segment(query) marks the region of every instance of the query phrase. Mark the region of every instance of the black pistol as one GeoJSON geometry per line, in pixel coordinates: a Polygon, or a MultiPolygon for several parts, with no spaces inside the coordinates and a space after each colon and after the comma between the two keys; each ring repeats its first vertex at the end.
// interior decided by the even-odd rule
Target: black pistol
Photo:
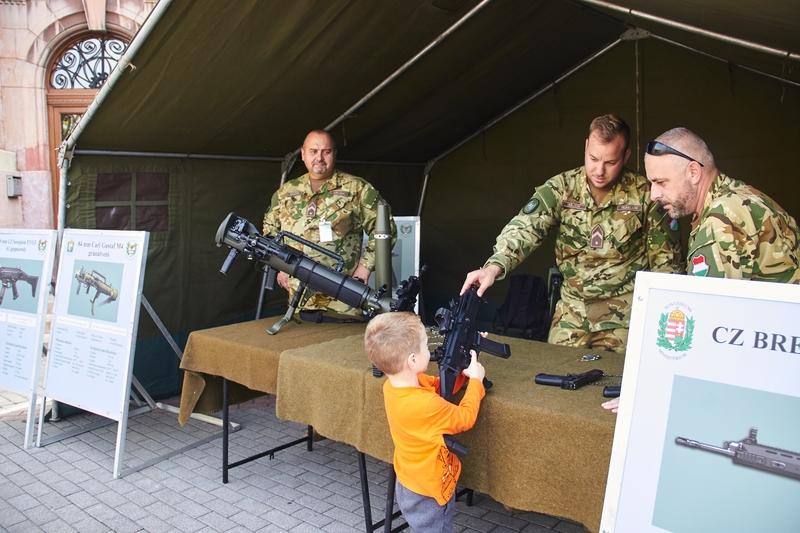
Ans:
{"type": "Polygon", "coordinates": [[[559,386],[563,389],[570,390],[576,390],[583,386],[597,381],[603,378],[603,371],[599,369],[593,369],[580,374],[555,375],[540,373],[535,376],[535,383],[542,385],[559,386]]]}

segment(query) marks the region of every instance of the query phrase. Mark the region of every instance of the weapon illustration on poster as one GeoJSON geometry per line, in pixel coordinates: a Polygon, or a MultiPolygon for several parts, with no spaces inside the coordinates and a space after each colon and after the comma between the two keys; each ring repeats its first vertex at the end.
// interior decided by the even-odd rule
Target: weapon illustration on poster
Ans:
{"type": "Polygon", "coordinates": [[[734,464],[745,466],[800,480],[800,453],[785,450],[757,443],[757,428],[751,428],[748,436],[740,441],[724,441],[722,448],[683,437],[676,437],[675,443],[679,445],[711,452],[731,457],[734,464]]]}
{"type": "Polygon", "coordinates": [[[27,283],[31,286],[31,293],[32,297],[36,298],[36,291],[39,279],[38,276],[29,275],[20,268],[14,267],[0,267],[0,305],[2,304],[6,290],[11,287],[13,300],[19,299],[19,294],[17,286],[17,281],[23,281],[27,283]]]}
{"type": "Polygon", "coordinates": [[[94,270],[88,272],[85,268],[81,267],[80,271],[74,275],[78,283],[76,294],[79,294],[83,285],[86,285],[86,294],[89,293],[90,288],[96,289],[94,296],[91,300],[91,313],[94,317],[94,304],[101,294],[105,295],[106,299],[101,302],[101,305],[107,304],[118,299],[119,294],[118,290],[109,283],[104,275],[94,270]]]}

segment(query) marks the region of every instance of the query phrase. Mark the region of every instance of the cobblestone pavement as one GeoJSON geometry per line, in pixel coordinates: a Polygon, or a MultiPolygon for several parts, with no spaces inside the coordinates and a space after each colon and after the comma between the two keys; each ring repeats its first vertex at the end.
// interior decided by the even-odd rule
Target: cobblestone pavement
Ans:
{"type": "MultiPolygon", "coordinates": [[[[0,530],[12,532],[209,532],[319,532],[352,532],[365,530],[356,450],[350,446],[328,440],[315,441],[312,453],[300,445],[278,452],[272,460],[264,458],[230,470],[230,483],[221,483],[221,437],[203,444],[199,442],[220,432],[216,426],[193,420],[184,428],[179,428],[174,414],[161,410],[130,417],[123,465],[131,471],[144,462],[196,442],[196,446],[135,472],[123,470],[123,478],[112,479],[117,423],[30,450],[22,449],[26,409],[15,409],[25,398],[0,390],[0,530]]],[[[585,529],[577,524],[546,515],[509,510],[484,494],[476,494],[473,507],[457,502],[456,530],[469,532],[586,533],[585,529]]],[[[276,419],[274,412],[274,397],[264,397],[231,408],[231,420],[242,424],[242,429],[231,435],[231,462],[302,436],[306,427],[276,419]]],[[[367,457],[373,519],[383,517],[388,464],[367,457]]],[[[44,438],[105,419],[95,415],[85,414],[43,424],[44,438]]]]}

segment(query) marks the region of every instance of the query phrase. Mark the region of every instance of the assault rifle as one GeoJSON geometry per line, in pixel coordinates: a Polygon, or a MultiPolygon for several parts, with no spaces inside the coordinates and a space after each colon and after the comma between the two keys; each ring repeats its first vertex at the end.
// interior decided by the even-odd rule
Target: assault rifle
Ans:
{"type": "Polygon", "coordinates": [[[394,300],[385,286],[374,290],[364,283],[343,273],[344,261],[342,257],[314,243],[288,232],[280,231],[274,236],[263,236],[251,222],[233,213],[229,213],[218,228],[215,240],[217,246],[227,245],[230,251],[219,272],[226,274],[239,253],[244,253],[248,259],[262,263],[267,276],[266,289],[274,289],[278,272],[284,272],[299,280],[300,284],[291,301],[284,317],[267,331],[273,335],[293,316],[307,289],[315,290],[361,310],[367,319],[377,314],[392,311],[412,311],[419,291],[419,278],[413,276],[402,282],[394,300]],[[294,240],[332,258],[336,263],[334,268],[330,268],[306,256],[302,251],[285,244],[286,239],[294,240]]]}
{"type": "Polygon", "coordinates": [[[590,383],[596,382],[604,377],[603,371],[599,369],[594,369],[578,374],[555,375],[540,373],[535,376],[535,383],[542,385],[559,386],[563,389],[568,390],[576,390],[581,387],[590,383]]]}
{"type": "Polygon", "coordinates": [[[748,436],[740,441],[724,441],[722,448],[682,437],[676,437],[675,444],[703,450],[727,456],[732,458],[733,463],[800,480],[800,453],[763,445],[757,442],[757,428],[751,428],[748,436]]]}
{"type": "MultiPolygon", "coordinates": [[[[434,316],[439,333],[445,336],[443,343],[431,353],[431,360],[437,362],[439,367],[440,387],[440,395],[454,404],[453,396],[456,379],[462,371],[468,367],[471,361],[471,349],[477,353],[484,352],[503,358],[508,358],[511,354],[510,345],[490,340],[480,335],[477,324],[477,313],[482,300],[477,294],[477,289],[473,286],[463,295],[451,301],[448,308],[440,308],[434,316]]],[[[450,450],[463,456],[467,450],[450,436],[446,435],[445,442],[450,450]]],[[[484,387],[488,390],[493,383],[484,377],[484,387]]]]}
{"type": "Polygon", "coordinates": [[[102,293],[107,298],[100,303],[103,305],[115,301],[119,295],[118,290],[109,284],[104,275],[94,270],[87,272],[83,267],[75,275],[78,285],[75,294],[79,294],[83,285],[86,285],[86,294],[89,293],[90,288],[95,288],[96,292],[94,296],[91,300],[91,313],[94,317],[94,306],[96,301],[102,293]]]}
{"type": "Polygon", "coordinates": [[[12,290],[12,295],[14,300],[18,299],[19,295],[17,287],[17,281],[24,281],[31,285],[31,296],[35,298],[39,277],[26,274],[22,269],[14,267],[0,267],[0,303],[1,305],[6,291],[9,286],[12,290]]]}

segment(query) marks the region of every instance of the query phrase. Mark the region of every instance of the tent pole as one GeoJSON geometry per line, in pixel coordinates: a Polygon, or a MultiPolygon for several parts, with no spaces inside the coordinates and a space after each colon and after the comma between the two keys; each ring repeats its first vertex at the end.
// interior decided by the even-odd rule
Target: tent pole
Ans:
{"type": "MultiPolygon", "coordinates": [[[[204,154],[161,152],[122,151],[106,150],[84,149],[76,149],[72,151],[76,155],[93,155],[133,157],[175,158],[184,159],[215,160],[253,161],[276,162],[285,162],[286,158],[270,156],[242,156],[219,154],[204,154]]],[[[367,161],[365,160],[337,160],[337,162],[349,164],[403,166],[425,166],[422,162],[367,161]]]]}
{"type": "Polygon", "coordinates": [[[59,237],[62,235],[65,223],[66,209],[67,172],[73,149],[86,126],[91,120],[95,113],[127,68],[136,69],[131,60],[141,47],[171,4],[173,0],[160,0],[155,6],[144,23],[108,78],[94,98],[92,102],[71,133],[59,149],[59,158],[60,176],[58,220],[57,226],[59,237]]]}
{"type": "Polygon", "coordinates": [[[725,63],[733,64],[742,69],[771,79],[782,83],[791,85],[796,87],[800,87],[800,83],[776,75],[770,74],[754,68],[738,64],[733,63],[721,57],[708,53],[659,35],[650,33],[649,36],[660,41],[682,48],[688,51],[693,52],[718,61],[725,63]]]}
{"type": "Polygon", "coordinates": [[[458,143],[439,155],[429,160],[425,168],[425,179],[418,209],[418,215],[421,216],[430,172],[433,166],[440,160],[446,157],[476,137],[489,129],[507,117],[512,114],[555,86],[559,83],[613,48],[623,40],[619,37],[618,39],[597,52],[588,57],[578,64],[563,74],[554,81],[548,84],[490,121],[473,133],[458,143]]]}
{"type": "Polygon", "coordinates": [[[280,183],[281,187],[285,182],[289,173],[293,167],[297,159],[297,152],[291,152],[286,155],[282,160],[282,169],[280,183]]]}
{"type": "Polygon", "coordinates": [[[788,59],[796,60],[800,60],[800,54],[796,54],[786,50],[781,50],[742,39],[733,37],[661,17],[640,11],[620,6],[601,0],[581,0],[582,2],[621,13],[648,20],[693,33],[743,47],[788,59]]]}
{"type": "Polygon", "coordinates": [[[620,43],[623,39],[618,39],[597,52],[588,57],[553,81],[526,98],[487,123],[476,131],[464,139],[441,154],[431,159],[428,164],[430,168],[437,162],[450,154],[490,128],[543,94],[553,88],[558,84],[620,43]]]}
{"type": "Polygon", "coordinates": [[[424,179],[418,205],[417,216],[420,217],[422,216],[422,211],[428,183],[431,170],[435,160],[431,160],[425,167],[424,172],[424,179]]]}
{"type": "Polygon", "coordinates": [[[640,58],[639,41],[637,38],[634,42],[635,76],[635,107],[636,135],[635,140],[636,144],[634,154],[636,154],[636,171],[641,173],[641,165],[640,161],[641,147],[642,113],[641,104],[641,79],[640,58]]]}
{"type": "Polygon", "coordinates": [[[474,7],[457,21],[401,66],[333,121],[323,129],[329,131],[347,118],[376,94],[407,70],[426,54],[467,21],[490,2],[492,0],[483,0],[474,7]]]}
{"type": "Polygon", "coordinates": [[[219,154],[203,154],[181,153],[155,152],[123,151],[84,149],[76,149],[73,154],[80,155],[100,155],[132,157],[178,158],[183,159],[227,160],[281,162],[284,158],[261,156],[239,156],[219,154]]]}

